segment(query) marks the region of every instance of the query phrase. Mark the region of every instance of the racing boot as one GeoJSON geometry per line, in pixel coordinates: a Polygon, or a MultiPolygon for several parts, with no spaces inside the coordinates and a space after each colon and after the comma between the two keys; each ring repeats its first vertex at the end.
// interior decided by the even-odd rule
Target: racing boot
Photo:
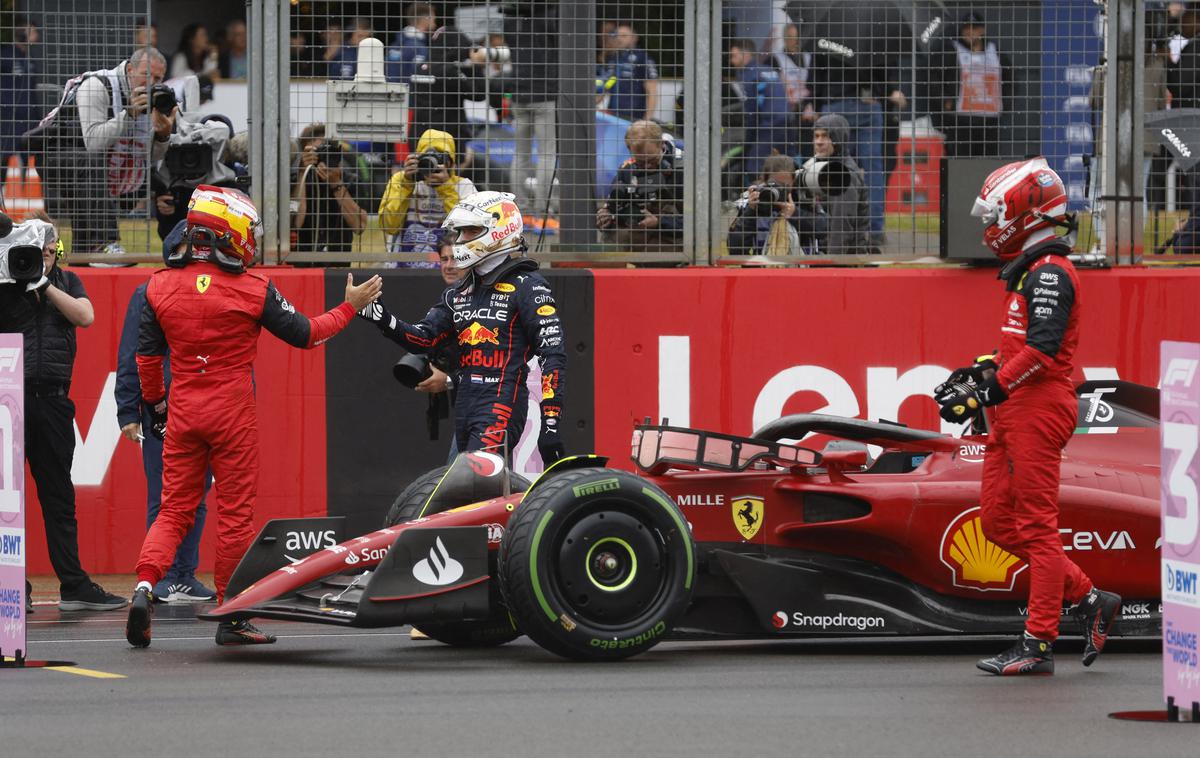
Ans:
{"type": "Polygon", "coordinates": [[[262,631],[247,621],[224,622],[219,623],[215,638],[216,644],[224,646],[270,644],[277,642],[276,636],[262,631]]]}
{"type": "Polygon", "coordinates": [[[978,669],[994,675],[1003,676],[1026,675],[1049,675],[1054,673],[1054,665],[1051,643],[1031,636],[1025,632],[1019,641],[1012,647],[992,657],[979,660],[976,665],[978,669]]]}
{"type": "Polygon", "coordinates": [[[136,588],[131,601],[126,627],[126,639],[133,646],[139,648],[148,647],[151,643],[151,625],[154,612],[154,606],[155,600],[151,592],[150,584],[143,582],[136,588]]]}
{"type": "Polygon", "coordinates": [[[1107,639],[1121,613],[1122,599],[1119,595],[1092,587],[1082,601],[1072,608],[1071,613],[1081,622],[1084,644],[1082,662],[1085,667],[1090,666],[1102,651],[1107,639]]]}

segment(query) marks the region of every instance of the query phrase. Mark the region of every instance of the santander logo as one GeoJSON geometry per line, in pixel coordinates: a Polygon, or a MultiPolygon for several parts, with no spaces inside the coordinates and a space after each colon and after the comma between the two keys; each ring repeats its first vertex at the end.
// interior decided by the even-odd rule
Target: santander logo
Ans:
{"type": "Polygon", "coordinates": [[[423,559],[413,566],[413,576],[422,583],[433,586],[444,586],[452,583],[463,577],[464,569],[462,564],[450,556],[441,538],[437,536],[435,544],[430,550],[427,558],[423,559]]]}

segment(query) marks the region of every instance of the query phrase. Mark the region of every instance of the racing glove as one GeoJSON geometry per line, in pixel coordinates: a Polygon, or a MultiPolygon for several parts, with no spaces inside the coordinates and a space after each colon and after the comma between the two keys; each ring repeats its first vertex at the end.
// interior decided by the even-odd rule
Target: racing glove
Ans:
{"type": "Polygon", "coordinates": [[[559,424],[562,412],[561,404],[553,400],[543,400],[541,404],[541,425],[537,445],[544,464],[546,468],[566,456],[566,451],[561,438],[559,424]]]}
{"type": "Polygon", "coordinates": [[[997,371],[999,367],[995,360],[995,354],[987,354],[977,357],[971,366],[956,369],[946,381],[950,383],[970,382],[980,387],[985,381],[997,371]]]}
{"type": "Polygon", "coordinates": [[[372,323],[381,328],[390,323],[393,317],[380,300],[376,300],[358,311],[357,315],[367,321],[372,323]]]}
{"type": "Polygon", "coordinates": [[[963,423],[974,417],[981,409],[983,405],[976,393],[976,387],[968,381],[953,381],[956,376],[952,375],[951,379],[939,385],[934,392],[934,398],[940,407],[939,414],[943,420],[953,423],[963,423]]]}
{"type": "Polygon", "coordinates": [[[160,441],[165,439],[167,424],[167,401],[165,397],[155,404],[145,403],[146,408],[151,418],[151,423],[148,430],[160,441]]]}

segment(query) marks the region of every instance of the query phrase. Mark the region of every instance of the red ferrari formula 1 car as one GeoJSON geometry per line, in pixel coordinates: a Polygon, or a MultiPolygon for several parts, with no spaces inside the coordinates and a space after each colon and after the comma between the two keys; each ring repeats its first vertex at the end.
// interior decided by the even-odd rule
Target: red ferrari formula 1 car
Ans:
{"type": "MultiPolygon", "coordinates": [[[[668,426],[642,425],[633,431],[635,474],[605,467],[605,459],[590,455],[562,460],[531,484],[506,469],[500,456],[473,452],[416,480],[399,496],[381,530],[344,541],[338,518],[274,520],[266,525],[232,577],[228,601],[201,618],[223,620],[263,617],[368,627],[413,624],[437,640],[456,645],[497,645],[525,634],[549,651],[572,658],[611,659],[633,656],[668,637],[759,638],[805,635],[1015,634],[1024,626],[1027,563],[989,541],[982,532],[978,505],[984,436],[951,437],[888,423],[806,414],[782,418],[746,438],[668,426]]],[[[1154,634],[1160,629],[1158,391],[1118,381],[1081,384],[1079,428],[1063,455],[1060,528],[1064,548],[1099,585],[1126,598],[1116,635],[1154,634]]]]}

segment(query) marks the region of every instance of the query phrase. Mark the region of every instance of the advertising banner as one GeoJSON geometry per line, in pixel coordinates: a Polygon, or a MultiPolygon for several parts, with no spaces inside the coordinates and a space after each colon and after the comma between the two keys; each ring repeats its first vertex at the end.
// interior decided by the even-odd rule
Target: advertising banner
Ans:
{"type": "Polygon", "coordinates": [[[1196,369],[1200,364],[1200,344],[1163,341],[1161,348],[1161,422],[1162,456],[1161,494],[1163,531],[1162,540],[1163,658],[1164,696],[1169,707],[1189,708],[1200,701],[1200,667],[1198,642],[1200,636],[1200,504],[1197,483],[1200,479],[1200,462],[1196,456],[1200,435],[1200,378],[1196,369]]]}
{"type": "Polygon", "coordinates": [[[25,587],[26,561],[24,518],[24,388],[23,341],[22,334],[0,334],[0,653],[9,657],[21,657],[26,649],[25,587]]]}

